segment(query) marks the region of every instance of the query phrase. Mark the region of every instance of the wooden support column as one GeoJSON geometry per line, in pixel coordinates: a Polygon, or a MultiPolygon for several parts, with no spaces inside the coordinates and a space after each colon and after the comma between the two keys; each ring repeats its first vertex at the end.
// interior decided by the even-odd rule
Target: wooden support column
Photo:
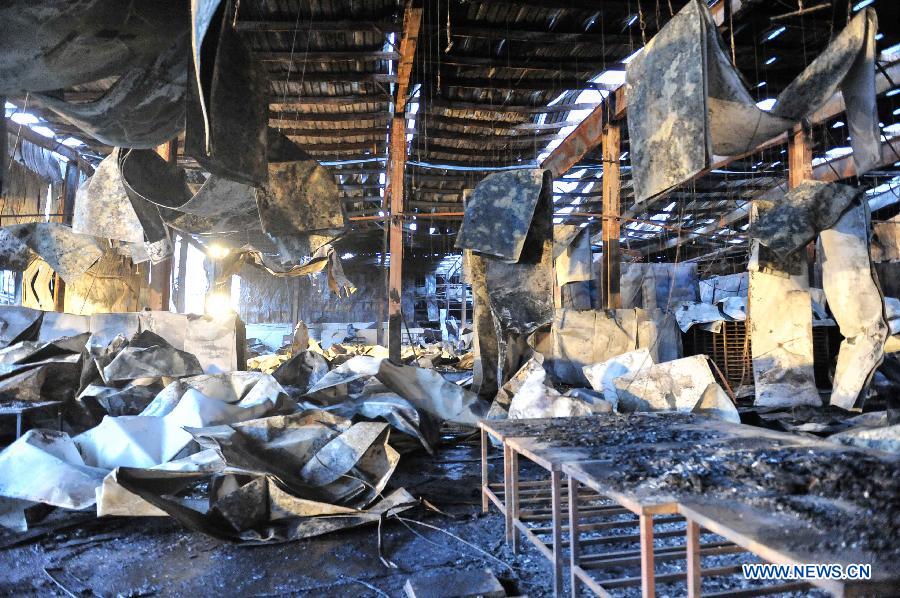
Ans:
{"type": "MultiPolygon", "coordinates": [[[[152,310],[163,311],[169,311],[172,273],[172,262],[171,257],[159,263],[150,266],[150,281],[148,297],[149,306],[152,310]]],[[[177,139],[173,139],[163,145],[158,147],[156,152],[171,164],[174,164],[177,158],[177,139]]]]}
{"type": "MultiPolygon", "coordinates": [[[[63,189],[61,201],[57,210],[63,215],[58,220],[64,224],[70,224],[74,208],[74,202],[79,180],[80,173],[79,162],[70,158],[66,165],[63,181],[63,189]]],[[[61,312],[65,311],[65,294],[66,292],[65,283],[59,275],[54,272],[54,311],[61,312]]],[[[2,168],[6,168],[6,163],[4,163],[2,168]]]]}
{"type": "Polygon", "coordinates": [[[403,245],[404,176],[406,159],[406,140],[405,111],[410,80],[422,15],[422,8],[413,6],[413,2],[409,1],[404,12],[402,32],[399,48],[400,57],[397,69],[397,86],[394,113],[391,124],[389,152],[389,177],[390,213],[389,226],[390,262],[388,280],[388,291],[389,359],[399,365],[401,354],[402,316],[401,312],[403,245]]]}
{"type": "MultiPolygon", "coordinates": [[[[809,137],[809,130],[802,124],[795,127],[788,140],[788,188],[792,189],[798,186],[803,181],[813,179],[812,149],[809,137]]],[[[806,246],[806,256],[809,282],[810,286],[820,286],[816,278],[816,241],[813,241],[806,246]]]]}
{"type": "Polygon", "coordinates": [[[404,125],[405,119],[403,115],[393,118],[391,138],[390,203],[390,254],[388,304],[389,342],[389,358],[399,365],[401,356],[402,316],[401,311],[403,244],[403,227],[402,227],[404,171],[406,148],[404,125]]]}
{"type": "Polygon", "coordinates": [[[602,135],[602,159],[603,163],[602,186],[602,207],[603,219],[601,225],[603,248],[602,289],[605,309],[617,309],[621,307],[620,286],[620,253],[619,242],[621,230],[621,191],[620,168],[621,144],[621,123],[615,122],[605,125],[602,135]]]}
{"type": "Polygon", "coordinates": [[[802,181],[813,179],[812,153],[808,130],[801,125],[797,125],[791,134],[788,144],[788,188],[792,189],[798,186],[802,181]]]}

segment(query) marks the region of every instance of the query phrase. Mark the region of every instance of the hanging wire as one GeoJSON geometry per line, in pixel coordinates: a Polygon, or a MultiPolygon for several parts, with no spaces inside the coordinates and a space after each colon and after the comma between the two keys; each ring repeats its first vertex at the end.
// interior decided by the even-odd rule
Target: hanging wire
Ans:
{"type": "MultiPolygon", "coordinates": [[[[286,104],[287,97],[291,75],[294,64],[294,57],[297,35],[299,31],[299,23],[302,10],[301,5],[298,10],[293,33],[288,65],[288,69],[284,84],[284,89],[282,99],[282,104],[286,104]]],[[[313,16],[311,10],[310,12],[306,40],[306,45],[304,53],[303,67],[298,89],[301,95],[304,88],[302,88],[304,80],[312,28],[313,16]]],[[[299,103],[295,108],[295,117],[300,116],[299,103]]],[[[278,130],[281,131],[284,126],[279,126],[278,130]]],[[[235,21],[237,16],[235,13],[235,21]]]]}
{"type": "Polygon", "coordinates": [[[647,42],[646,33],[646,24],[645,19],[640,0],[637,0],[639,20],[639,24],[641,33],[642,45],[646,46],[647,42]]]}
{"type": "Polygon", "coordinates": [[[734,32],[733,15],[733,10],[731,0],[724,0],[725,2],[724,6],[728,16],[729,22],[729,31],[732,60],[732,64],[736,66],[736,56],[734,32]]]}

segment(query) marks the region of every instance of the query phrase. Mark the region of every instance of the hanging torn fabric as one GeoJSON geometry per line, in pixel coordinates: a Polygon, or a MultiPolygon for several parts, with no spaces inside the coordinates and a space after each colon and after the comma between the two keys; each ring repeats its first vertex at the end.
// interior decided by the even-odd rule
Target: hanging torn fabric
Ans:
{"type": "Polygon", "coordinates": [[[642,202],[692,178],[711,164],[714,155],[741,155],[791,128],[799,121],[814,113],[840,89],[847,107],[847,118],[857,173],[864,173],[880,160],[880,133],[875,102],[875,40],[877,17],[872,7],[860,11],[847,26],[826,48],[779,96],[771,112],[760,109],[727,55],[707,5],[701,0],[691,0],[646,46],[627,67],[628,123],[631,142],[636,201],[642,202]]]}
{"type": "Polygon", "coordinates": [[[791,407],[801,405],[821,406],[821,400],[816,387],[813,365],[813,349],[810,293],[805,275],[774,274],[762,271],[750,270],[749,275],[749,293],[748,297],[752,359],[755,387],[755,405],[765,407],[791,407]]]}
{"type": "Polygon", "coordinates": [[[72,222],[72,227],[75,232],[128,243],[142,244],[144,240],[143,228],[129,199],[119,173],[118,150],[114,150],[97,167],[93,176],[86,180],[79,188],[76,193],[72,222]]]}
{"type": "Polygon", "coordinates": [[[6,269],[24,270],[34,259],[35,254],[47,262],[54,271],[65,281],[72,281],[86,272],[104,253],[97,237],[75,233],[70,227],[61,224],[46,222],[37,222],[0,227],[0,265],[6,269]]]}
{"type": "Polygon", "coordinates": [[[184,170],[168,162],[154,150],[129,149],[120,151],[119,166],[122,183],[132,202],[136,198],[161,208],[166,215],[171,214],[166,210],[178,210],[190,199],[191,193],[188,187],[184,170]]]}
{"type": "Polygon", "coordinates": [[[783,198],[764,212],[760,212],[759,218],[752,223],[748,232],[750,236],[772,251],[782,260],[786,261],[792,254],[815,240],[819,233],[829,228],[835,224],[854,199],[865,192],[849,186],[812,180],[805,180],[785,194],[783,198]]]}
{"type": "Polygon", "coordinates": [[[258,191],[256,199],[263,230],[270,236],[276,239],[280,236],[327,230],[340,230],[345,227],[346,221],[339,189],[331,173],[312,158],[305,160],[268,164],[268,182],[258,191]]]}
{"type": "Polygon", "coordinates": [[[669,310],[677,303],[698,301],[699,289],[697,263],[622,263],[620,291],[622,308],[660,309],[669,310]]]}
{"type": "Polygon", "coordinates": [[[471,286],[473,301],[472,321],[474,329],[473,343],[474,361],[472,390],[482,398],[489,399],[493,398],[499,389],[497,381],[498,373],[498,352],[499,348],[496,330],[490,308],[490,302],[485,280],[485,258],[468,250],[464,250],[464,265],[465,277],[471,286]]]}
{"type": "Polygon", "coordinates": [[[192,0],[191,5],[192,39],[194,70],[188,84],[184,153],[196,159],[206,171],[238,182],[258,186],[266,181],[266,153],[268,110],[268,81],[265,72],[255,60],[234,28],[234,3],[230,1],[210,0],[192,0]]]}
{"type": "Polygon", "coordinates": [[[864,397],[864,391],[883,359],[884,347],[889,331],[885,316],[884,300],[873,269],[869,253],[869,216],[867,203],[858,197],[835,225],[821,233],[823,285],[829,306],[843,337],[839,350],[830,404],[848,410],[864,397]]]}
{"type": "Polygon", "coordinates": [[[185,29],[166,50],[160,53],[152,64],[136,66],[123,73],[112,86],[96,101],[81,103],[71,103],[51,96],[36,94],[32,96],[38,103],[48,108],[94,138],[110,146],[132,148],[154,148],[177,136],[184,127],[185,99],[187,81],[189,34],[185,29]]]}
{"type": "Polygon", "coordinates": [[[254,187],[212,174],[192,198],[178,208],[180,214],[170,221],[174,227],[190,233],[200,234],[257,231],[262,232],[256,201],[257,191],[254,187]]]}
{"type": "MultiPolygon", "coordinates": [[[[552,204],[550,192],[550,177],[547,171],[544,185],[523,229],[520,250],[514,262],[489,257],[485,257],[485,279],[492,313],[500,331],[501,343],[508,332],[526,336],[553,318],[552,215],[552,204]]],[[[508,231],[511,226],[518,232],[519,225],[505,217],[495,213],[486,222],[502,222],[504,231],[508,231]]],[[[509,195],[507,201],[531,201],[527,198],[509,195]]],[[[495,240],[503,235],[492,233],[495,240]]],[[[532,174],[544,171],[524,171],[532,174]]],[[[507,193],[513,192],[507,188],[507,193]]]]}
{"type": "Polygon", "coordinates": [[[456,249],[468,249],[492,256],[509,263],[518,262],[528,235],[538,202],[549,183],[549,179],[545,182],[543,169],[522,169],[494,173],[484,178],[474,189],[468,197],[463,220],[455,244],[456,249]]]}
{"type": "Polygon", "coordinates": [[[150,244],[169,239],[169,233],[159,211],[159,206],[149,201],[137,190],[129,186],[127,180],[121,174],[131,152],[147,150],[123,150],[119,149],[114,152],[118,157],[119,173],[125,193],[138,219],[144,232],[144,240],[150,244]]]}
{"type": "Polygon", "coordinates": [[[556,225],[554,229],[554,245],[553,254],[557,283],[560,288],[569,283],[591,281],[594,277],[589,229],[575,225],[556,225]]]}
{"type": "Polygon", "coordinates": [[[0,17],[4,30],[0,40],[0,93],[11,94],[62,89],[121,74],[134,67],[146,66],[169,47],[180,32],[187,32],[188,15],[185,3],[179,0],[161,0],[154,3],[116,0],[84,0],[77,2],[56,1],[49,3],[26,0],[8,0],[0,4],[0,17]]]}

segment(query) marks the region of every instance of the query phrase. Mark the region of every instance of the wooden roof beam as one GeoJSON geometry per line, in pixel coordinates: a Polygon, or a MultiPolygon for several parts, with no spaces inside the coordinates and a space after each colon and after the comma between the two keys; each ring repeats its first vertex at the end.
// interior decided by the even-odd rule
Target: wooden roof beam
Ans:
{"type": "MultiPolygon", "coordinates": [[[[92,165],[74,149],[59,142],[52,138],[45,137],[36,132],[26,125],[21,125],[7,118],[5,119],[6,133],[10,135],[14,138],[18,135],[23,139],[41,148],[58,153],[70,161],[74,161],[89,176],[93,174],[94,170],[92,165]]],[[[14,148],[8,147],[8,156],[12,154],[14,148]]],[[[3,164],[3,169],[7,166],[3,164]]]]}
{"type": "Polygon", "coordinates": [[[415,7],[410,3],[406,8],[404,14],[402,34],[399,46],[399,61],[397,67],[397,86],[395,104],[395,115],[404,115],[408,97],[413,64],[415,58],[418,38],[421,25],[423,11],[422,7],[415,7]]]}
{"type": "MultiPolygon", "coordinates": [[[[855,164],[851,153],[840,158],[814,166],[812,174],[814,180],[826,182],[833,182],[856,176],[855,164]]],[[[710,234],[736,223],[749,216],[749,205],[742,205],[729,212],[718,217],[716,222],[698,229],[691,233],[688,233],[681,238],[682,243],[702,234],[710,234]]],[[[878,166],[885,166],[900,160],[900,137],[895,137],[882,143],[882,159],[878,166]]],[[[660,244],[656,244],[652,247],[644,248],[641,252],[646,255],[673,248],[678,244],[679,238],[671,238],[660,244]]]]}
{"type": "Polygon", "coordinates": [[[390,51],[370,50],[358,50],[348,51],[344,50],[326,51],[316,50],[318,51],[297,51],[293,52],[279,51],[254,51],[253,55],[259,60],[265,62],[283,62],[287,63],[318,62],[334,63],[353,62],[373,62],[385,60],[395,60],[399,59],[399,53],[390,51]]]}
{"type": "MultiPolygon", "coordinates": [[[[298,105],[302,106],[309,105],[315,106],[324,105],[345,105],[375,103],[388,103],[390,100],[387,96],[378,94],[327,96],[301,96],[289,94],[271,94],[270,102],[269,106],[271,111],[291,111],[298,105]]],[[[272,116],[273,119],[279,116],[272,116]]]]}
{"type": "Polygon", "coordinates": [[[339,113],[307,113],[301,112],[292,114],[285,118],[270,117],[270,121],[275,121],[282,120],[296,122],[330,122],[353,121],[378,121],[388,123],[388,115],[382,112],[361,112],[339,113]]]}
{"type": "Polygon", "coordinates": [[[533,114],[547,114],[567,112],[574,110],[593,109],[597,107],[598,103],[580,103],[548,105],[526,105],[500,104],[485,102],[462,102],[436,97],[430,99],[428,103],[429,107],[437,107],[446,110],[492,112],[501,114],[510,113],[533,114]]]}
{"type": "MultiPolygon", "coordinates": [[[[336,84],[349,83],[393,83],[398,79],[396,74],[345,71],[329,72],[311,72],[307,71],[303,76],[303,83],[332,83],[336,84]]],[[[272,66],[282,67],[281,63],[271,63],[272,66]]]]}
{"type": "Polygon", "coordinates": [[[390,20],[359,20],[307,21],[299,25],[294,19],[281,21],[238,21],[235,28],[240,32],[292,32],[297,31],[305,33],[306,31],[323,32],[379,32],[388,33],[400,31],[399,25],[390,20]]]}
{"type": "Polygon", "coordinates": [[[629,44],[633,38],[624,34],[604,34],[600,32],[587,33],[583,32],[564,32],[510,28],[500,24],[496,27],[488,27],[469,24],[454,24],[449,32],[452,37],[465,37],[498,40],[517,41],[534,43],[561,44],[578,44],[582,43],[599,45],[629,44]]]}

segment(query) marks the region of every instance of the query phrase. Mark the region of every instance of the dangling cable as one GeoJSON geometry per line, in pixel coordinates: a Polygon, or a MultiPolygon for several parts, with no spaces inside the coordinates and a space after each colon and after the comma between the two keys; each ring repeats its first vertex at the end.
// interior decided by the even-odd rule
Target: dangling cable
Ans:
{"type": "Polygon", "coordinates": [[[646,35],[646,24],[640,0],[637,0],[639,20],[639,25],[641,33],[642,45],[646,46],[647,42],[646,35]]]}

